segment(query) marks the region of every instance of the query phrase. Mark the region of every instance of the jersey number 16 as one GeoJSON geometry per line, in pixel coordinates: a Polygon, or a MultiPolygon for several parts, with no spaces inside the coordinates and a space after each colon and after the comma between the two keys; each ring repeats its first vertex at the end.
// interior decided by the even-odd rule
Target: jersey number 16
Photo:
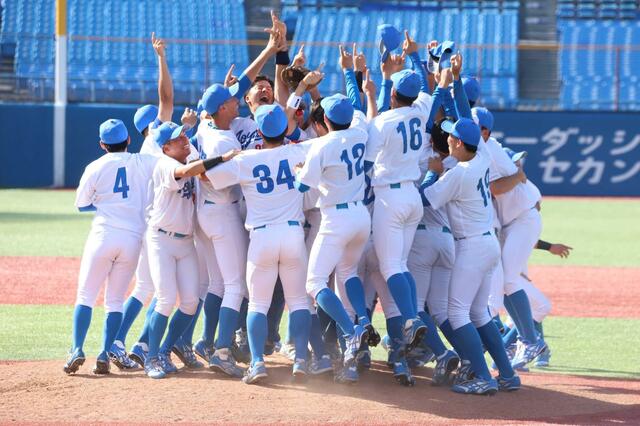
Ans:
{"type": "Polygon", "coordinates": [[[395,130],[402,135],[403,141],[403,154],[407,153],[409,147],[415,151],[419,150],[422,145],[421,120],[416,117],[409,120],[409,125],[410,135],[408,135],[406,127],[405,122],[400,122],[395,130]]]}

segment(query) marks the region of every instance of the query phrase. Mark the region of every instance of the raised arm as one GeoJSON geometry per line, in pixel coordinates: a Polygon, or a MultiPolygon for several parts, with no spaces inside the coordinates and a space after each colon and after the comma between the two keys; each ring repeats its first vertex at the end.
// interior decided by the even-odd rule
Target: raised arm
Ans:
{"type": "Polygon", "coordinates": [[[370,72],[366,67],[364,73],[363,86],[363,90],[365,94],[367,102],[367,117],[369,121],[376,117],[378,113],[376,102],[376,89],[375,84],[370,77],[370,72]]]}
{"type": "MultiPolygon", "coordinates": [[[[279,19],[275,12],[272,9],[271,13],[272,25],[271,29],[279,34],[279,42],[276,57],[274,89],[274,98],[277,103],[284,107],[289,96],[289,89],[282,77],[282,72],[291,62],[289,57],[288,46],[286,38],[287,32],[287,28],[285,23],[279,19]]],[[[296,58],[302,52],[303,57],[304,55],[303,50],[304,46],[303,44],[296,58]]]]}
{"type": "Polygon", "coordinates": [[[409,35],[408,31],[405,30],[405,39],[403,43],[403,51],[405,55],[410,57],[412,62],[412,68],[417,71],[421,78],[421,92],[430,93],[428,81],[428,74],[425,68],[422,64],[418,51],[418,46],[416,42],[409,35]]]}
{"type": "Polygon", "coordinates": [[[389,55],[386,61],[381,64],[381,68],[383,79],[378,97],[377,105],[378,113],[381,113],[389,109],[391,101],[390,103],[392,86],[391,75],[403,69],[405,61],[405,55],[389,55]]]}
{"type": "Polygon", "coordinates": [[[243,72],[238,79],[238,81],[232,86],[233,88],[232,92],[237,98],[242,99],[243,96],[257,76],[262,70],[267,61],[274,55],[275,55],[279,48],[280,36],[278,32],[271,29],[264,29],[271,34],[270,35],[268,43],[256,58],[243,72]]]}
{"type": "Polygon", "coordinates": [[[160,39],[156,39],[154,31],[152,34],[152,43],[158,59],[158,67],[159,71],[158,82],[159,106],[158,118],[162,122],[171,121],[173,112],[174,97],[173,86],[171,77],[166,58],[165,50],[166,46],[164,40],[160,39]]]}
{"type": "Polygon", "coordinates": [[[462,55],[458,52],[457,54],[451,57],[451,72],[453,75],[454,99],[454,103],[458,119],[459,118],[472,118],[470,105],[461,81],[460,74],[462,66],[462,55]]]}
{"type": "MultiPolygon", "coordinates": [[[[344,75],[345,80],[346,94],[355,109],[363,111],[358,85],[354,69],[354,62],[352,54],[345,51],[343,45],[339,45],[339,50],[340,54],[339,63],[344,75]]],[[[355,49],[355,42],[354,44],[354,51],[355,49]]]]}

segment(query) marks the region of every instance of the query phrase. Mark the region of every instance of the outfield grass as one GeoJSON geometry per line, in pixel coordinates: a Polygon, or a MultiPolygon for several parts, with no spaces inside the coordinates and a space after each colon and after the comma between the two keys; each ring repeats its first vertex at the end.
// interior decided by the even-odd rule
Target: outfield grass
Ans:
{"type": "MultiPolygon", "coordinates": [[[[548,199],[543,202],[543,229],[542,238],[551,242],[562,242],[575,248],[569,259],[561,259],[548,253],[536,250],[531,260],[531,264],[550,265],[619,266],[640,267],[640,252],[635,245],[640,239],[640,228],[637,224],[637,219],[640,215],[640,200],[577,199],[548,199]]],[[[75,193],[71,191],[35,190],[0,190],[0,256],[81,256],[93,213],[78,213],[74,206],[75,193]]]]}
{"type": "MultiPolygon", "coordinates": [[[[640,379],[640,334],[636,332],[640,327],[640,320],[615,319],[550,317],[544,322],[546,337],[552,351],[551,368],[537,370],[584,375],[640,379]]],[[[3,326],[0,330],[0,360],[20,360],[63,359],[70,345],[71,325],[73,306],[3,305],[0,311],[0,322],[3,326]]],[[[99,352],[104,314],[102,308],[96,308],[94,316],[85,347],[86,356],[94,357],[99,352]]],[[[132,344],[138,336],[145,316],[140,314],[129,335],[128,346],[132,344]]],[[[377,314],[374,319],[375,326],[382,334],[386,334],[383,315],[377,314]]],[[[385,360],[386,354],[380,346],[373,349],[374,359],[385,360]]],[[[281,333],[283,339],[286,334],[287,318],[282,320],[281,333]]],[[[201,333],[202,319],[196,327],[196,340],[201,333]]]]}

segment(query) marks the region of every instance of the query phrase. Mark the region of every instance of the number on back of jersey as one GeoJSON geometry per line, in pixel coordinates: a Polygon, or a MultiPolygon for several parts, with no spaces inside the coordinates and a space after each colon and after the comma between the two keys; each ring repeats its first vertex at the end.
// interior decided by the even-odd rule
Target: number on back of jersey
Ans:
{"type": "Polygon", "coordinates": [[[271,176],[272,174],[268,166],[263,164],[255,166],[253,170],[253,176],[260,180],[256,183],[256,188],[259,193],[266,194],[272,192],[276,185],[287,185],[287,189],[293,189],[295,179],[291,171],[288,161],[284,159],[280,161],[276,176],[276,180],[275,185],[273,180],[271,176]]]}
{"type": "Polygon", "coordinates": [[[421,120],[417,117],[413,117],[409,122],[409,135],[407,129],[405,122],[400,122],[395,130],[400,133],[403,139],[403,154],[408,152],[409,147],[412,151],[416,151],[420,149],[422,145],[422,137],[421,120]]]}
{"type": "Polygon", "coordinates": [[[128,192],[130,188],[127,184],[127,180],[126,167],[121,167],[117,169],[114,186],[113,191],[115,193],[121,193],[123,199],[128,198],[128,192]]]}
{"type": "Polygon", "coordinates": [[[348,178],[350,181],[353,177],[354,167],[355,162],[355,176],[361,175],[364,170],[362,162],[364,155],[365,149],[365,145],[362,143],[358,143],[353,146],[351,151],[353,159],[353,161],[350,159],[348,151],[345,148],[342,152],[340,157],[341,161],[345,163],[347,167],[348,178]]]}
{"type": "Polygon", "coordinates": [[[477,185],[477,188],[483,198],[484,206],[488,206],[488,201],[491,196],[489,185],[489,169],[487,169],[484,178],[480,178],[477,185]]]}

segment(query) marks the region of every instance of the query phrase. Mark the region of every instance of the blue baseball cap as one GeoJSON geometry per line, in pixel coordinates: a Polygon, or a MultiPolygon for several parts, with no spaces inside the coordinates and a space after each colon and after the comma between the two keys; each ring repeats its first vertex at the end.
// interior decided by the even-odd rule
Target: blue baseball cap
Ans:
{"type": "Polygon", "coordinates": [[[331,122],[341,125],[345,125],[350,124],[353,118],[354,108],[349,99],[345,96],[341,94],[336,94],[324,98],[320,103],[324,111],[324,114],[328,117],[331,122]]]}
{"type": "Polygon", "coordinates": [[[153,105],[146,105],[137,109],[137,110],[134,116],[134,125],[139,133],[141,133],[157,118],[159,110],[157,106],[153,105]]]}
{"type": "Polygon", "coordinates": [[[377,27],[377,29],[381,37],[380,41],[379,48],[381,55],[381,62],[386,61],[391,51],[395,50],[401,45],[403,37],[401,33],[393,26],[389,24],[382,24],[377,27]]]}
{"type": "Polygon", "coordinates": [[[491,112],[487,108],[481,107],[473,107],[471,111],[473,119],[479,127],[483,127],[491,131],[493,127],[494,123],[494,118],[491,112]]]}
{"type": "Polygon", "coordinates": [[[410,98],[416,98],[420,92],[422,82],[420,76],[413,70],[406,69],[392,74],[391,79],[393,83],[393,86],[397,93],[410,98]]]}
{"type": "Polygon", "coordinates": [[[446,132],[463,141],[463,143],[477,147],[481,136],[479,127],[473,120],[466,118],[460,118],[454,124],[452,121],[446,120],[441,123],[441,128],[446,132]]]}
{"type": "Polygon", "coordinates": [[[179,126],[175,123],[171,122],[163,122],[153,133],[153,140],[161,147],[172,140],[180,136],[184,129],[184,126],[179,126]]]}
{"type": "Polygon", "coordinates": [[[202,99],[200,99],[197,104],[196,111],[196,113],[199,119],[201,112],[202,112],[204,108],[203,109],[203,104],[202,99]]]}
{"type": "Polygon", "coordinates": [[[527,156],[527,152],[526,151],[516,152],[513,150],[507,147],[503,147],[503,149],[507,155],[511,158],[511,160],[515,163],[519,161],[527,156]]]}
{"type": "Polygon", "coordinates": [[[480,95],[480,85],[476,78],[471,76],[467,77],[462,77],[462,83],[465,93],[467,97],[470,102],[476,102],[480,95]]]}
{"type": "Polygon", "coordinates": [[[454,54],[455,48],[455,42],[447,40],[439,44],[435,47],[429,50],[429,53],[433,60],[438,61],[438,70],[451,67],[450,60],[451,56],[454,54]]]}
{"type": "Polygon", "coordinates": [[[239,88],[239,84],[235,84],[229,88],[226,87],[222,84],[216,83],[206,89],[201,100],[203,109],[209,114],[213,114],[217,112],[220,106],[229,99],[237,94],[239,88]]]}
{"type": "Polygon", "coordinates": [[[109,119],[102,123],[99,128],[99,136],[101,141],[106,144],[110,145],[114,144],[118,144],[126,141],[129,137],[127,129],[122,120],[116,119],[109,119]]]}
{"type": "Polygon", "coordinates": [[[279,105],[275,104],[263,105],[257,108],[254,117],[260,131],[264,136],[272,138],[280,136],[287,130],[288,124],[288,120],[285,112],[279,105]]]}

